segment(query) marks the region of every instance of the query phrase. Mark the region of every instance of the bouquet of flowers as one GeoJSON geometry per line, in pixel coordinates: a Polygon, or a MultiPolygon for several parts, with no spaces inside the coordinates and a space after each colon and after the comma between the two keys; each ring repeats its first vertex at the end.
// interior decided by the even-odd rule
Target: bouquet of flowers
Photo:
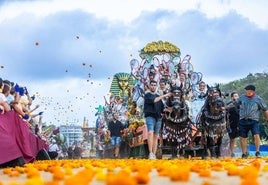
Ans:
{"type": "Polygon", "coordinates": [[[129,115],[129,126],[122,131],[122,139],[126,142],[131,146],[134,146],[136,142],[135,139],[135,138],[137,134],[136,132],[138,128],[144,125],[145,123],[145,121],[141,118],[140,118],[135,115],[129,115]]]}

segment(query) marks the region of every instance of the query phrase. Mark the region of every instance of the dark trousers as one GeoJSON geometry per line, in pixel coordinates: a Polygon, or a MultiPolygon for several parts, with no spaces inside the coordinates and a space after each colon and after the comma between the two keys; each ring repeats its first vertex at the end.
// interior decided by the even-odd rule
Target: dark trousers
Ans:
{"type": "Polygon", "coordinates": [[[55,159],[58,155],[58,153],[54,151],[52,152],[48,152],[49,155],[51,159],[55,159]]]}

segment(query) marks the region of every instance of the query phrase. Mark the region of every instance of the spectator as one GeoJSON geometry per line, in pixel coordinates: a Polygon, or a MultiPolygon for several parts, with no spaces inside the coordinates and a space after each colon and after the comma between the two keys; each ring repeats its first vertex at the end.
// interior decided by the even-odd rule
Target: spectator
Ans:
{"type": "Polygon", "coordinates": [[[98,158],[104,158],[104,141],[103,143],[104,138],[104,134],[99,134],[98,136],[97,134],[96,143],[97,157],[98,158]]]}
{"type": "Polygon", "coordinates": [[[82,148],[78,146],[78,144],[75,140],[73,147],[73,158],[76,159],[80,159],[81,157],[82,152],[82,148]]]}
{"type": "MultiPolygon", "coordinates": [[[[1,150],[6,152],[0,152],[0,167],[14,166],[18,165],[22,165],[26,163],[34,161],[36,159],[49,159],[49,156],[42,156],[42,151],[46,151],[48,147],[47,143],[43,140],[38,137],[32,132],[29,131],[29,127],[28,123],[19,118],[23,117],[26,121],[30,117],[24,112],[17,107],[20,98],[24,92],[23,88],[19,87],[20,86],[13,87],[14,83],[7,80],[3,81],[0,77],[0,112],[1,112],[0,127],[1,132],[0,137],[0,146],[1,150]]],[[[36,134],[38,131],[36,128],[36,134]]]]}
{"type": "Polygon", "coordinates": [[[52,138],[51,143],[49,146],[48,153],[51,159],[56,159],[58,156],[59,148],[57,144],[55,139],[53,139],[52,138]]]}
{"type": "Polygon", "coordinates": [[[161,78],[159,84],[158,94],[160,95],[167,94],[168,93],[168,89],[167,84],[165,79],[161,78]]]}
{"type": "Polygon", "coordinates": [[[147,138],[149,153],[149,159],[156,159],[155,155],[157,150],[158,144],[159,134],[162,122],[162,113],[164,108],[163,104],[162,99],[169,96],[169,93],[164,95],[159,96],[156,92],[157,85],[157,81],[151,81],[150,84],[149,91],[145,94],[144,101],[144,113],[146,121],[146,124],[148,132],[148,140],[147,138]]]}
{"type": "Polygon", "coordinates": [[[242,151],[242,158],[246,158],[248,157],[247,146],[247,139],[249,131],[251,131],[252,135],[253,135],[255,144],[256,150],[255,156],[258,157],[260,156],[260,152],[259,150],[260,146],[259,125],[259,116],[260,110],[264,110],[264,115],[266,119],[266,123],[268,126],[268,108],[263,99],[255,93],[255,86],[253,85],[249,85],[245,87],[245,94],[244,94],[238,98],[238,100],[233,104],[237,104],[236,103],[240,106],[239,117],[240,117],[239,124],[239,133],[242,151]]]}
{"type": "MultiPolygon", "coordinates": [[[[233,107],[229,109],[228,108],[229,124],[228,133],[230,140],[230,147],[231,157],[233,157],[235,156],[234,152],[235,142],[235,137],[236,139],[239,135],[238,131],[239,115],[239,106],[237,105],[233,107]]],[[[236,101],[239,97],[239,96],[237,92],[232,92],[231,95],[231,102],[229,102],[228,101],[227,106],[234,101],[236,101]]]]}
{"type": "Polygon", "coordinates": [[[118,119],[118,115],[117,113],[113,113],[113,120],[108,123],[108,129],[110,133],[111,140],[111,144],[113,148],[114,156],[116,158],[120,157],[119,156],[119,151],[121,140],[121,132],[124,128],[124,125],[118,119]]]}
{"type": "Polygon", "coordinates": [[[206,83],[204,81],[200,81],[198,84],[198,91],[197,92],[193,92],[197,94],[194,94],[194,98],[200,99],[204,99],[206,96],[207,95],[206,91],[207,93],[206,88],[206,83]]]}
{"type": "Polygon", "coordinates": [[[10,111],[10,108],[8,104],[7,105],[7,100],[5,94],[3,94],[4,92],[2,91],[6,89],[5,87],[8,85],[4,85],[2,80],[0,77],[0,113],[2,113],[10,111]]]}
{"type": "Polygon", "coordinates": [[[72,146],[69,146],[67,150],[68,158],[69,159],[73,159],[73,150],[72,146]]]}

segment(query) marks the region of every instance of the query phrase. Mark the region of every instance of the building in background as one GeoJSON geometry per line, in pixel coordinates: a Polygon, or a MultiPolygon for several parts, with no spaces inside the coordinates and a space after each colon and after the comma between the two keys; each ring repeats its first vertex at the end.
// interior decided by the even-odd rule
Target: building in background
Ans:
{"type": "Polygon", "coordinates": [[[74,142],[81,143],[83,141],[83,137],[82,126],[73,124],[69,125],[61,125],[59,128],[60,133],[64,135],[65,135],[66,139],[66,143],[68,147],[72,145],[74,142]]]}

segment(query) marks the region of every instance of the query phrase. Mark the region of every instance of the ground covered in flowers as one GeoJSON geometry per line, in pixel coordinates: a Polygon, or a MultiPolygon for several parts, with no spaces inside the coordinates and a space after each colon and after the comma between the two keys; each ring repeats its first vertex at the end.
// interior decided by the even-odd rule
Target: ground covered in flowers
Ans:
{"type": "Polygon", "coordinates": [[[247,159],[235,158],[226,158],[210,160],[193,159],[181,159],[169,160],[165,159],[159,160],[135,159],[92,159],[70,160],[61,160],[39,161],[21,167],[9,168],[0,169],[0,185],[88,185],[128,185],[149,184],[153,185],[157,184],[166,185],[178,184],[191,185],[220,185],[224,184],[241,185],[266,185],[268,181],[268,157],[256,158],[251,157],[247,159]]]}

